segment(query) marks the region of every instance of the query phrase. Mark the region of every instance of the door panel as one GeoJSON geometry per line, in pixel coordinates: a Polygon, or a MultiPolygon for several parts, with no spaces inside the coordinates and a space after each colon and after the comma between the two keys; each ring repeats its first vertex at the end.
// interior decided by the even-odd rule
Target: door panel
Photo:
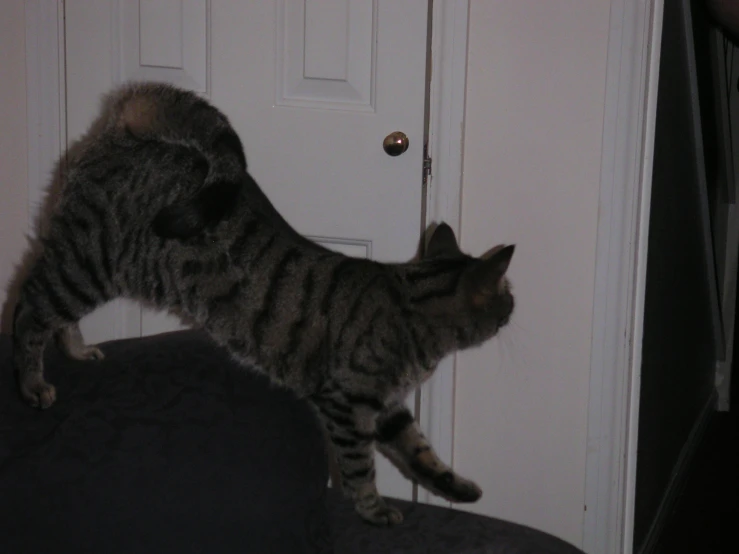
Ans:
{"type": "Polygon", "coordinates": [[[207,74],[208,0],[119,0],[115,17],[119,19],[118,34],[121,71],[125,79],[140,80],[164,80],[203,93],[207,92],[207,74]]]}
{"type": "MultiPolygon", "coordinates": [[[[415,254],[421,225],[427,14],[427,0],[271,0],[230,1],[226,0],[77,0],[65,3],[68,139],[76,139],[95,117],[100,98],[113,84],[129,80],[162,80],[200,92],[226,113],[243,141],[250,171],[280,212],[301,232],[347,255],[390,261],[407,260],[415,254]],[[409,150],[397,157],[387,156],[381,145],[386,135],[399,130],[409,135],[409,150]]],[[[168,331],[182,327],[174,317],[144,309],[130,301],[118,300],[83,319],[82,330],[89,342],[168,331]]],[[[393,496],[410,498],[412,486],[382,460],[379,469],[381,492],[393,496]]]]}
{"type": "Polygon", "coordinates": [[[287,0],[280,0],[277,4],[275,36],[276,83],[276,103],[283,106],[312,107],[343,110],[373,112],[375,72],[376,68],[373,48],[377,35],[377,3],[360,0],[340,0],[295,2],[287,0]]]}

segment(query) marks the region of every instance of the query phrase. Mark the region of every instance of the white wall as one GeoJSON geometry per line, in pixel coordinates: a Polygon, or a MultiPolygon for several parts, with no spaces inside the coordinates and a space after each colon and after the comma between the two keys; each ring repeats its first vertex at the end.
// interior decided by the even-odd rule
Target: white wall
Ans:
{"type": "MultiPolygon", "coordinates": [[[[27,145],[24,10],[24,3],[18,0],[4,2],[0,14],[0,91],[0,312],[6,300],[6,285],[26,245],[24,234],[27,229],[27,145]]],[[[7,332],[8,318],[6,313],[0,324],[2,332],[7,332]]]]}
{"type": "Polygon", "coordinates": [[[609,0],[472,0],[470,15],[462,219],[462,246],[477,255],[499,241],[518,244],[510,272],[517,298],[515,321],[496,341],[459,357],[456,376],[454,465],[460,472],[478,481],[484,491],[481,501],[465,509],[532,525],[580,545],[582,541],[591,324],[609,14],[609,0]]]}

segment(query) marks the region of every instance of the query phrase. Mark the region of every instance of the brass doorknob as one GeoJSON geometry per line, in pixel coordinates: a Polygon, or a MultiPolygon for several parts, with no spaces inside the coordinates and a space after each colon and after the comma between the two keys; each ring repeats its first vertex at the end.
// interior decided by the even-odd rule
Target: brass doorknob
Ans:
{"type": "Polygon", "coordinates": [[[402,154],[409,148],[409,140],[406,134],[400,131],[395,131],[386,136],[383,142],[383,150],[389,155],[394,157],[402,154]]]}

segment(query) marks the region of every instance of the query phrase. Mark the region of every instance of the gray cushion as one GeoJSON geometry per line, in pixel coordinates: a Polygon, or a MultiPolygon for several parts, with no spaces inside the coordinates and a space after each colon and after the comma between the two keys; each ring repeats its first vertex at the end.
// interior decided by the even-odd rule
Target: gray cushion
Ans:
{"type": "Polygon", "coordinates": [[[270,385],[265,378],[237,366],[200,331],[185,331],[140,339],[116,341],[101,345],[107,359],[101,362],[73,362],[50,346],[46,359],[47,376],[58,387],[58,402],[48,411],[33,410],[20,401],[12,370],[10,337],[0,335],[0,551],[20,554],[44,552],[65,553],[145,554],[159,552],[224,554],[237,553],[314,553],[359,554],[389,553],[460,554],[574,554],[580,551],[555,538],[523,526],[454,510],[390,500],[405,513],[405,524],[389,530],[365,524],[336,490],[325,490],[328,477],[322,434],[310,407],[289,392],[270,385]]]}
{"type": "Polygon", "coordinates": [[[47,376],[58,388],[58,401],[49,411],[36,411],[21,403],[10,366],[10,337],[0,336],[0,551],[17,554],[46,552],[65,553],[151,553],[155,552],[202,553],[331,552],[329,527],[324,499],[327,474],[321,431],[307,404],[296,400],[291,393],[269,385],[264,378],[237,367],[201,333],[189,331],[139,339],[119,341],[101,346],[107,357],[103,362],[71,362],[51,347],[46,358],[47,376]]]}
{"type": "Polygon", "coordinates": [[[359,521],[350,503],[342,499],[336,491],[332,490],[328,493],[331,523],[333,528],[336,553],[369,554],[583,554],[581,550],[550,535],[522,525],[456,510],[389,499],[388,502],[401,509],[405,518],[403,524],[396,527],[383,529],[370,526],[359,521]]]}

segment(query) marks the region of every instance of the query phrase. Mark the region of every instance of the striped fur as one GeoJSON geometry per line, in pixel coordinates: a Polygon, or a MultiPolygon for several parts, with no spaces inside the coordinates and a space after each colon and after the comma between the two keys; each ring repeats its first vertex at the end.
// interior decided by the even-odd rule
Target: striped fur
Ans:
{"type": "Polygon", "coordinates": [[[69,153],[64,186],[43,238],[43,250],[22,287],[14,323],[14,356],[22,395],[31,406],[49,408],[57,394],[43,376],[43,350],[52,336],[73,359],[98,359],[104,354],[97,347],[85,345],[79,332],[78,319],[113,298],[127,297],[174,311],[203,328],[239,362],[256,368],[313,403],[330,438],[344,488],[361,516],[372,523],[389,525],[401,522],[401,514],[378,495],[375,483],[374,450],[379,448],[406,476],[451,501],[468,502],[478,500],[482,491],[440,461],[402,402],[409,392],[430,377],[441,358],[457,350],[480,345],[506,324],[513,310],[513,297],[505,275],[514,247],[500,247],[479,259],[461,253],[451,229],[443,223],[434,230],[422,259],[395,265],[348,257],[325,249],[301,236],[278,213],[248,173],[241,142],[224,115],[196,95],[162,84],[133,84],[114,91],[105,100],[101,114],[88,133],[69,153]]]}

